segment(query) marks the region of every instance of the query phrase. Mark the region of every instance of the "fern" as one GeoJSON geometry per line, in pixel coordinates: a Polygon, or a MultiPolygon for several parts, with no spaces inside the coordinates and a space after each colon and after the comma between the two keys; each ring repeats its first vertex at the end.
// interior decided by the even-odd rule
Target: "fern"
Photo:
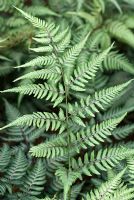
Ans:
{"type": "Polygon", "coordinates": [[[113,200],[115,199],[119,200],[123,198],[125,200],[132,199],[134,195],[133,193],[133,189],[132,188],[128,188],[125,186],[120,189],[114,192],[113,196],[112,194],[109,198],[106,199],[111,200],[113,200]]]}
{"type": "Polygon", "coordinates": [[[90,157],[86,153],[84,156],[84,161],[80,158],[76,161],[77,160],[73,159],[71,165],[74,171],[78,171],[80,174],[84,174],[88,176],[92,176],[92,174],[96,174],[98,175],[101,173],[98,171],[105,171],[114,167],[122,160],[126,158],[130,155],[132,154],[133,156],[133,151],[134,150],[125,148],[122,146],[114,146],[116,147],[108,148],[107,148],[103,150],[98,151],[97,155],[96,156],[94,151],[92,151],[90,157]],[[90,158],[90,160],[88,159],[90,158]]]}
{"type": "Polygon", "coordinates": [[[39,99],[46,98],[46,100],[50,100],[50,98],[52,102],[55,101],[55,106],[63,101],[64,97],[64,89],[61,84],[60,86],[59,84],[59,91],[58,91],[50,85],[46,83],[44,85],[42,84],[31,84],[24,86],[22,86],[12,89],[5,90],[4,92],[16,92],[22,94],[29,94],[29,95],[33,94],[34,96],[35,97],[39,99]]]}
{"type": "MultiPolygon", "coordinates": [[[[44,128],[40,129],[28,128],[30,127],[23,126],[17,127],[19,126],[15,126],[8,128],[8,129],[5,134],[5,135],[2,136],[2,139],[6,141],[22,142],[23,140],[25,143],[29,143],[35,141],[39,136],[43,134],[44,130],[44,128]]],[[[5,99],[5,102],[6,114],[8,122],[13,122],[11,121],[15,120],[22,115],[17,108],[8,103],[5,99]]]]}
{"type": "Polygon", "coordinates": [[[118,174],[111,180],[103,184],[97,189],[93,191],[91,191],[89,195],[86,196],[86,198],[87,200],[91,199],[92,200],[107,199],[108,196],[110,196],[110,194],[114,193],[114,191],[118,186],[120,183],[122,177],[125,171],[125,168],[123,171],[118,174]]]}
{"type": "Polygon", "coordinates": [[[109,32],[112,36],[117,38],[117,39],[122,41],[128,44],[132,47],[134,47],[133,41],[134,37],[133,39],[134,36],[132,32],[133,31],[130,31],[127,27],[126,25],[121,22],[117,21],[113,21],[109,24],[108,28],[109,32]],[[127,35],[129,37],[123,37],[127,35]]]}
{"type": "Polygon", "coordinates": [[[9,146],[5,145],[1,148],[0,155],[1,160],[0,167],[0,171],[6,170],[5,169],[9,163],[11,155],[10,152],[9,146]]]}
{"type": "Polygon", "coordinates": [[[104,69],[108,70],[112,70],[116,69],[117,71],[117,69],[121,70],[121,69],[128,72],[133,74],[133,66],[129,62],[125,56],[121,54],[117,54],[117,52],[111,52],[106,58],[104,61],[104,69]]]}
{"type": "Polygon", "coordinates": [[[43,162],[40,159],[35,165],[32,171],[29,171],[29,172],[25,180],[24,181],[23,185],[21,189],[24,193],[24,194],[28,194],[29,196],[29,194],[33,196],[40,194],[43,189],[42,185],[46,182],[45,177],[45,170],[43,162]]]}
{"type": "Polygon", "coordinates": [[[132,57],[130,48],[122,46],[121,42],[133,47],[133,31],[132,16],[125,15],[126,9],[126,4],[112,0],[93,0],[93,2],[65,0],[61,1],[57,0],[47,2],[47,7],[44,6],[44,1],[39,2],[35,0],[22,2],[17,0],[14,0],[14,6],[19,5],[19,8],[9,10],[11,3],[6,1],[3,3],[2,12],[4,11],[8,22],[6,26],[1,22],[2,34],[9,39],[1,40],[2,47],[6,50],[2,52],[1,62],[6,66],[9,62],[9,66],[5,68],[4,74],[12,73],[11,61],[12,66],[17,64],[16,71],[13,75],[14,81],[13,86],[4,82],[8,82],[8,76],[2,83],[4,90],[0,92],[13,102],[15,106],[9,104],[5,99],[5,118],[1,120],[0,137],[2,144],[0,151],[1,160],[0,167],[1,172],[0,177],[0,194],[2,199],[25,200],[51,200],[62,199],[66,200],[87,199],[103,199],[108,200],[117,199],[123,199],[130,200],[134,198],[133,183],[133,167],[134,145],[132,139],[132,134],[128,137],[133,131],[133,119],[129,113],[134,110],[132,89],[133,85],[132,75],[134,74],[132,57]],[[14,47],[10,56],[11,60],[7,59],[10,52],[5,49],[14,47]],[[19,93],[18,106],[16,106],[16,95],[12,93],[19,93]],[[111,44],[113,38],[119,41],[115,45],[111,44]],[[128,142],[121,142],[127,137],[128,142]],[[27,57],[27,47],[29,47],[29,54],[27,57]]]}
{"type": "Polygon", "coordinates": [[[67,199],[67,195],[70,188],[73,182],[75,182],[75,180],[79,177],[79,173],[70,171],[69,172],[65,169],[67,168],[62,168],[56,171],[56,175],[59,176],[59,177],[63,184],[64,188],[64,198],[65,200],[67,199]]]}
{"type": "Polygon", "coordinates": [[[96,57],[91,59],[91,61],[85,65],[83,69],[82,68],[78,68],[78,71],[75,70],[74,73],[75,78],[72,78],[72,81],[73,83],[71,88],[76,91],[84,91],[85,89],[84,90],[85,84],[86,84],[88,79],[92,79],[95,75],[95,74],[97,71],[97,70],[108,53],[111,48],[110,48],[106,50],[96,58],[96,57]]]}
{"type": "Polygon", "coordinates": [[[129,176],[129,182],[132,184],[134,184],[134,179],[133,181],[134,177],[133,174],[134,176],[134,169],[133,156],[132,158],[131,156],[127,158],[128,174],[129,176]]]}
{"type": "Polygon", "coordinates": [[[10,182],[13,182],[17,180],[18,179],[19,179],[24,176],[25,173],[28,165],[27,160],[23,152],[23,151],[20,150],[17,154],[14,160],[11,165],[8,169],[5,176],[10,182]]]}
{"type": "Polygon", "coordinates": [[[23,14],[25,18],[29,20],[35,27],[42,29],[48,29],[49,30],[50,28],[50,31],[52,27],[53,29],[53,23],[49,25],[44,21],[35,17],[34,17],[29,14],[28,14],[20,9],[18,8],[16,8],[17,10],[23,14]]]}
{"type": "Polygon", "coordinates": [[[64,121],[65,117],[62,109],[61,111],[60,109],[59,116],[54,113],[50,113],[46,112],[43,113],[39,112],[31,114],[25,115],[17,119],[1,129],[6,128],[8,128],[12,126],[16,126],[23,125],[32,126],[30,125],[36,126],[40,128],[42,128],[44,125],[47,131],[50,127],[52,129],[50,130],[55,130],[60,129],[59,132],[62,133],[64,131],[65,127],[64,121]]]}

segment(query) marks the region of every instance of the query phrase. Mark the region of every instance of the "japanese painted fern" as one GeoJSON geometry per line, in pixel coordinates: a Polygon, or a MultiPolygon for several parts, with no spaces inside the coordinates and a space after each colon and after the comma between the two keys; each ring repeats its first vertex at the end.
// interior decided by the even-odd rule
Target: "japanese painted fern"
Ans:
{"type": "Polygon", "coordinates": [[[18,8],[16,8],[36,29],[36,34],[33,39],[35,41],[34,47],[29,49],[35,54],[33,59],[17,67],[18,68],[28,68],[29,72],[19,77],[14,81],[20,81],[19,86],[2,91],[2,93],[18,93],[22,95],[30,95],[43,101],[43,110],[36,111],[32,113],[21,115],[17,109],[5,101],[7,114],[9,123],[0,129],[7,129],[7,137],[1,136],[4,140],[16,142],[21,142],[20,148],[10,149],[8,145],[1,147],[1,156],[0,169],[3,174],[5,170],[5,176],[1,179],[0,186],[1,195],[6,199],[36,200],[45,197],[44,200],[57,200],[61,199],[68,200],[73,200],[77,199],[86,200],[116,200],[124,198],[125,200],[134,199],[133,183],[134,185],[133,176],[134,166],[133,161],[134,151],[133,144],[119,142],[115,145],[111,144],[113,139],[119,139],[126,136],[134,128],[133,124],[124,128],[118,126],[125,117],[130,109],[122,108],[122,112],[114,107],[116,101],[119,101],[132,83],[131,79],[118,85],[107,86],[105,75],[104,78],[104,84],[100,84],[103,72],[112,69],[124,69],[133,74],[133,69],[123,63],[127,63],[124,57],[115,55],[112,45],[104,50],[98,49],[98,52],[89,54],[88,50],[94,48],[91,41],[90,28],[80,41],[76,42],[70,27],[63,27],[50,20],[48,22],[33,16],[25,12],[18,8]],[[106,176],[111,173],[111,177],[99,184],[100,173],[106,176]],[[95,177],[98,178],[98,187],[94,188],[95,177]],[[25,144],[27,147],[26,152],[29,151],[28,158],[24,154],[25,144]],[[21,80],[32,80],[27,84],[21,80]],[[125,132],[121,135],[122,128],[125,132]],[[16,194],[13,194],[13,190],[16,190],[16,194]],[[37,140],[35,139],[42,137],[42,139],[37,140]],[[34,163],[32,167],[30,163],[34,163]],[[4,195],[8,190],[8,194],[4,195]]]}

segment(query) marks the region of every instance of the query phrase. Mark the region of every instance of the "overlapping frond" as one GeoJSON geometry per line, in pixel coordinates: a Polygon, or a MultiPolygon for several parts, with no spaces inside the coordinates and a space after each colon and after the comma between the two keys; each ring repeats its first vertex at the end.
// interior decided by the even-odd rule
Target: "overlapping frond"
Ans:
{"type": "Polygon", "coordinates": [[[105,199],[108,200],[116,200],[114,199],[119,200],[121,199],[126,200],[130,200],[134,198],[134,192],[133,188],[128,188],[125,186],[123,187],[122,187],[116,190],[113,195],[110,196],[105,199]]]}
{"type": "Polygon", "coordinates": [[[44,165],[43,161],[39,160],[38,160],[31,171],[29,171],[28,175],[25,177],[22,188],[21,189],[25,195],[26,194],[33,196],[37,196],[36,195],[40,194],[44,187],[43,186],[43,185],[46,181],[46,174],[44,165]]]}
{"type": "Polygon", "coordinates": [[[118,118],[108,120],[103,122],[99,124],[96,124],[92,126],[82,129],[84,130],[79,131],[74,135],[72,137],[72,146],[76,146],[77,149],[77,147],[88,148],[85,146],[90,146],[92,147],[96,145],[99,145],[99,143],[104,142],[108,136],[109,136],[113,133],[112,132],[123,119],[125,115],[122,116],[118,118]]]}
{"type": "Polygon", "coordinates": [[[12,183],[18,179],[19,179],[24,176],[24,175],[26,172],[28,166],[28,162],[25,155],[23,151],[20,150],[15,157],[14,160],[6,172],[5,178],[6,177],[9,181],[13,182],[12,183]]]}
{"type": "Polygon", "coordinates": [[[72,75],[71,82],[72,82],[71,85],[71,89],[75,91],[85,91],[85,86],[88,81],[88,80],[92,79],[95,75],[98,69],[100,68],[103,61],[107,55],[108,53],[111,49],[111,47],[109,48],[97,56],[93,56],[89,62],[83,66],[83,69],[82,67],[75,70],[74,71],[74,78],[72,75]]]}
{"type": "MultiPolygon", "coordinates": [[[[120,95],[120,94],[126,86],[127,87],[131,82],[132,81],[127,81],[129,82],[123,83],[123,84],[112,87],[111,87],[97,91],[91,96],[92,95],[87,96],[89,97],[81,98],[80,103],[76,102],[74,105],[70,105],[69,103],[69,113],[73,115],[77,115],[76,114],[83,118],[86,114],[87,115],[91,117],[95,117],[94,113],[99,112],[101,111],[99,110],[105,110],[105,108],[110,107],[110,106],[115,98],[120,95]]],[[[120,115],[121,115],[124,113],[122,112],[120,115]]],[[[117,118],[119,116],[118,114],[117,118]]],[[[125,109],[124,112],[125,114],[125,109]]],[[[126,111],[127,113],[127,110],[126,111]]]]}
{"type": "Polygon", "coordinates": [[[108,30],[110,34],[110,35],[114,37],[120,41],[121,41],[131,46],[132,47],[134,47],[134,36],[133,32],[129,29],[127,27],[125,24],[117,20],[110,22],[108,26],[108,30]]]}
{"type": "Polygon", "coordinates": [[[134,70],[133,66],[123,54],[119,54],[118,52],[113,52],[109,53],[107,57],[104,60],[104,65],[103,63],[104,69],[106,69],[107,71],[112,70],[123,70],[129,73],[134,74],[134,70]]]}
{"type": "Polygon", "coordinates": [[[82,157],[81,159],[80,156],[78,160],[74,159],[72,159],[72,163],[71,164],[72,168],[74,171],[78,171],[81,175],[84,174],[88,176],[92,176],[94,174],[99,175],[101,171],[106,171],[110,169],[115,167],[120,161],[134,154],[134,150],[133,149],[129,149],[122,146],[114,146],[116,147],[102,149],[97,152],[97,153],[94,151],[93,150],[89,156],[87,153],[84,155],[84,159],[82,162],[82,157]]]}
{"type": "MultiPolygon", "coordinates": [[[[20,142],[25,141],[29,142],[33,141],[38,137],[43,134],[43,133],[45,129],[43,128],[40,129],[30,128],[26,126],[15,126],[8,128],[8,129],[4,135],[3,135],[2,139],[5,141],[9,141],[20,142]]],[[[5,102],[6,114],[8,123],[9,123],[21,116],[21,114],[17,108],[5,100],[5,102]]]]}
{"type": "Polygon", "coordinates": [[[56,138],[52,139],[51,138],[49,142],[49,140],[44,143],[40,144],[37,146],[32,147],[30,150],[31,155],[37,157],[41,157],[52,158],[60,156],[62,156],[68,152],[67,147],[67,142],[65,138],[61,136],[62,137],[58,136],[56,138]]]}
{"type": "Polygon", "coordinates": [[[0,170],[2,173],[3,169],[4,171],[5,169],[9,163],[11,155],[9,146],[5,144],[2,148],[1,146],[0,153],[0,161],[1,159],[0,166],[0,170]]]}
{"type": "Polygon", "coordinates": [[[86,200],[105,200],[112,194],[113,194],[116,189],[119,185],[121,181],[121,179],[123,175],[124,174],[126,169],[125,169],[122,171],[113,178],[113,179],[102,184],[99,188],[92,191],[88,194],[87,193],[86,200]]]}
{"type": "Polygon", "coordinates": [[[56,174],[62,182],[64,187],[64,200],[67,200],[67,195],[69,190],[72,185],[76,180],[79,176],[79,173],[78,172],[74,172],[70,170],[70,171],[63,167],[59,169],[56,171],[56,174]]]}

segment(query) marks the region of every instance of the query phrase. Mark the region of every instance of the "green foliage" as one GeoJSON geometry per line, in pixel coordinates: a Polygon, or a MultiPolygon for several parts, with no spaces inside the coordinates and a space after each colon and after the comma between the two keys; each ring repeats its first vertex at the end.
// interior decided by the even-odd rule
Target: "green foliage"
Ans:
{"type": "MultiPolygon", "coordinates": [[[[132,113],[134,109],[133,102],[133,78],[134,72],[132,50],[134,46],[133,21],[132,3],[131,9],[126,1],[106,0],[93,0],[90,2],[86,0],[65,0],[61,1],[57,0],[44,1],[30,0],[25,1],[15,0],[13,2],[1,0],[0,16],[1,30],[0,48],[1,54],[0,59],[1,65],[0,74],[3,78],[1,95],[4,97],[5,109],[5,113],[3,113],[3,106],[1,107],[3,118],[1,121],[0,136],[1,143],[0,152],[0,198],[4,200],[75,200],[79,199],[84,200],[130,200],[134,198],[134,192],[133,188],[134,180],[134,154],[133,133],[134,127],[132,113]],[[16,99],[16,93],[20,95],[16,99]],[[126,12],[129,7],[129,13],[126,12]],[[15,79],[12,84],[12,79],[15,79]]],[[[3,105],[3,99],[0,103],[3,105]]]]}
{"type": "Polygon", "coordinates": [[[86,198],[87,200],[91,200],[90,199],[92,200],[103,199],[110,199],[107,197],[110,197],[113,193],[114,195],[114,190],[116,190],[119,185],[121,181],[121,179],[124,173],[125,169],[123,171],[116,175],[113,179],[108,181],[109,182],[103,183],[98,189],[94,189],[96,190],[89,192],[91,193],[87,195],[86,198]]]}

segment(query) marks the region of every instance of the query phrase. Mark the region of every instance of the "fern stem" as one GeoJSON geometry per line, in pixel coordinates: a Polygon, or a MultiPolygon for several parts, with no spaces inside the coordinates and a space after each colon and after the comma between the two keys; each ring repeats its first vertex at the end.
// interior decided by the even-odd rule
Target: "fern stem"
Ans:
{"type": "MultiPolygon", "coordinates": [[[[20,127],[21,132],[22,134],[23,140],[27,147],[27,153],[29,151],[30,147],[29,141],[28,141],[26,136],[23,130],[24,129],[20,127]]],[[[26,155],[27,157],[27,154],[26,155]]]]}
{"type": "MultiPolygon", "coordinates": [[[[70,168],[71,164],[70,149],[71,148],[70,143],[70,142],[69,125],[68,127],[69,123],[68,106],[68,85],[66,83],[63,69],[60,62],[59,63],[59,59],[56,60],[58,61],[61,71],[61,73],[62,77],[65,90],[65,98],[66,112],[65,116],[66,118],[66,122],[67,138],[68,154],[68,171],[72,170],[71,169],[71,166],[70,168]]],[[[55,45],[51,36],[48,30],[47,32],[48,36],[51,42],[51,44],[53,48],[54,54],[55,54],[57,58],[59,58],[57,50],[55,47],[55,45]]],[[[70,200],[71,198],[71,189],[70,187],[67,197],[69,199],[64,199],[66,200],[70,200]]]]}
{"type": "MultiPolygon", "coordinates": [[[[69,126],[69,122],[68,109],[68,87],[66,83],[65,84],[65,80],[64,79],[65,91],[65,97],[66,111],[66,123],[67,127],[66,125],[67,135],[67,139],[68,153],[68,168],[69,172],[71,169],[70,165],[71,166],[70,148],[71,148],[70,143],[70,139],[69,128],[68,124],[69,126]]],[[[68,192],[68,200],[70,200],[71,196],[71,187],[68,192]]]]}

